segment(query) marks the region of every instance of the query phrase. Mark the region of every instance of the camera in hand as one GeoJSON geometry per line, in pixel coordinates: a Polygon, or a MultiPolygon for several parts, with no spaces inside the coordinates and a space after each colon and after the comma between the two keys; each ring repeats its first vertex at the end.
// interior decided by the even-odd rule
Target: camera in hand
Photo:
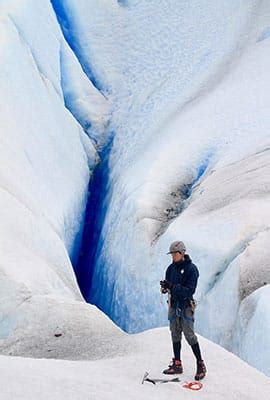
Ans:
{"type": "Polygon", "coordinates": [[[161,289],[161,293],[165,294],[168,293],[167,281],[165,280],[161,280],[160,283],[161,289]]]}

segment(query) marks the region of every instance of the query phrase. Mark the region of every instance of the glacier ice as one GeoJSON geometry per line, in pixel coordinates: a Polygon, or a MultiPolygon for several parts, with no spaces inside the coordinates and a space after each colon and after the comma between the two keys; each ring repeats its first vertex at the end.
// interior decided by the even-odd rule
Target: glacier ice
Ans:
{"type": "MultiPolygon", "coordinates": [[[[90,244],[91,252],[85,255],[87,271],[80,272],[84,281],[88,273],[91,286],[82,288],[86,297],[101,308],[123,328],[132,332],[166,324],[166,304],[160,304],[158,283],[169,261],[166,253],[169,243],[177,238],[183,239],[201,274],[197,295],[199,301],[197,327],[200,332],[218,342],[268,374],[269,352],[261,353],[269,345],[263,332],[269,332],[269,318],[260,319],[269,298],[269,277],[266,246],[269,227],[269,62],[268,20],[270,11],[267,1],[245,0],[214,2],[204,0],[180,3],[176,0],[122,1],[66,0],[52,1],[15,0],[1,3],[1,135],[1,270],[0,351],[41,357],[60,356],[75,358],[99,357],[105,351],[116,353],[125,349],[126,336],[93,307],[83,302],[70,261],[76,266],[88,193],[89,177],[99,158],[95,146],[102,152],[113,132],[114,137],[101,174],[105,188],[96,213],[100,231],[90,244]],[[59,324],[69,335],[59,349],[54,334],[59,324]],[[120,344],[111,346],[110,338],[118,334],[120,344]],[[42,347],[35,346],[43,333],[42,347]],[[47,321],[48,312],[54,317],[47,321]],[[253,275],[253,269],[261,271],[253,275]]],[[[101,189],[98,182],[93,190],[101,189]]]]}
{"type": "Polygon", "coordinates": [[[110,352],[110,342],[103,339],[114,333],[120,338],[122,334],[108,319],[84,301],[79,290],[71,263],[78,255],[84,212],[88,195],[88,181],[98,159],[96,148],[78,122],[84,121],[100,132],[100,143],[105,136],[109,106],[107,100],[97,91],[86,77],[77,59],[66,43],[59,27],[50,1],[15,0],[1,3],[0,39],[1,43],[0,78],[1,135],[0,158],[1,167],[0,178],[1,231],[0,252],[1,256],[0,277],[0,348],[2,353],[44,357],[70,357],[96,357],[97,353],[110,352]],[[54,336],[57,326],[66,331],[73,337],[74,345],[69,340],[59,347],[54,336]],[[86,336],[92,333],[98,343],[100,323],[103,327],[104,335],[95,353],[86,336]],[[78,337],[84,337],[79,346],[78,337]],[[70,107],[65,107],[67,99],[70,107]]]}
{"type": "MultiPolygon", "coordinates": [[[[101,90],[112,103],[112,112],[109,127],[115,134],[109,160],[109,199],[98,245],[94,273],[88,299],[105,311],[123,328],[132,332],[166,323],[166,310],[159,305],[158,283],[169,261],[165,254],[169,243],[179,237],[187,243],[191,256],[202,272],[197,295],[199,302],[197,327],[200,331],[231,349],[241,306],[243,288],[239,268],[248,248],[256,241],[259,251],[264,251],[259,242],[260,234],[269,228],[269,213],[267,207],[269,196],[268,150],[269,144],[269,77],[268,40],[257,41],[267,23],[270,9],[267,2],[249,1],[224,2],[217,4],[208,1],[178,2],[131,1],[124,7],[116,3],[68,0],[63,3],[69,12],[72,31],[77,37],[81,57],[100,83],[101,90]],[[190,188],[188,199],[182,200],[181,190],[185,187],[190,188]],[[200,171],[204,171],[201,179],[197,179],[200,171]]],[[[262,352],[258,341],[257,352],[262,352]]]]}
{"type": "MultiPolygon", "coordinates": [[[[200,342],[205,350],[208,364],[215,373],[209,373],[203,384],[203,389],[193,394],[188,390],[182,387],[186,379],[190,379],[194,374],[195,366],[193,356],[186,342],[183,346],[183,359],[185,371],[179,383],[155,386],[148,382],[141,384],[145,369],[150,372],[150,378],[161,378],[161,371],[170,354],[169,333],[166,328],[160,328],[132,336],[131,345],[127,354],[104,359],[79,361],[38,359],[7,356],[0,355],[0,372],[2,380],[9,383],[2,386],[1,393],[2,400],[12,400],[18,397],[22,400],[45,400],[49,398],[55,400],[83,400],[93,398],[100,400],[128,398],[130,400],[142,399],[147,400],[153,400],[157,398],[157,390],[159,400],[166,400],[170,397],[179,397],[183,400],[187,400],[198,395],[203,400],[211,399],[222,400],[230,399],[235,400],[258,399],[265,400],[269,397],[270,382],[268,377],[245,363],[236,356],[204,338],[200,338],[200,342]]],[[[63,341],[63,335],[57,339],[63,341]]]]}

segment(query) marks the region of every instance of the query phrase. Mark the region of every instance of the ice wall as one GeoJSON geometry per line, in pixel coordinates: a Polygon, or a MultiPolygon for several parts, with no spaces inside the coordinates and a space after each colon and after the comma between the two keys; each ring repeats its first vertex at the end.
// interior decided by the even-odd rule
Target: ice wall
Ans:
{"type": "MultiPolygon", "coordinates": [[[[269,229],[269,217],[267,209],[269,190],[268,157],[269,139],[268,50],[269,6],[266,1],[237,1],[233,2],[193,1],[182,3],[175,1],[154,1],[102,2],[66,0],[63,4],[68,15],[73,34],[77,34],[79,55],[95,76],[102,89],[114,106],[109,130],[116,132],[109,160],[109,201],[98,247],[93,282],[88,298],[104,310],[124,329],[135,331],[166,323],[166,309],[160,305],[158,283],[170,261],[165,255],[169,243],[177,238],[185,240],[191,256],[199,266],[201,277],[197,295],[199,301],[197,327],[202,333],[233,350],[266,371],[270,353],[264,353],[260,339],[253,343],[247,327],[242,335],[265,359],[258,364],[237,341],[239,334],[238,322],[242,317],[241,301],[269,281],[268,269],[263,266],[259,280],[254,273],[250,282],[245,282],[241,259],[245,257],[250,246],[254,244],[257,254],[266,255],[260,236],[269,229]]],[[[251,269],[261,270],[260,257],[254,257],[251,269]]],[[[260,336],[270,329],[266,320],[260,336]]]]}
{"type": "MultiPolygon", "coordinates": [[[[112,146],[105,158],[105,185],[97,178],[91,194],[104,190],[96,210],[93,238],[90,242],[90,252],[85,258],[90,271],[89,287],[84,287],[85,296],[105,311],[125,330],[136,331],[167,323],[165,299],[160,305],[159,282],[170,260],[165,254],[170,242],[178,238],[184,240],[201,274],[197,295],[198,300],[197,327],[200,332],[231,350],[269,374],[268,320],[259,318],[269,299],[269,275],[267,246],[269,229],[269,174],[268,170],[269,144],[269,87],[268,66],[270,8],[266,1],[245,0],[215,2],[210,0],[181,2],[174,0],[148,1],[66,0],[37,2],[26,0],[1,3],[1,122],[1,211],[2,215],[1,254],[1,352],[39,356],[96,357],[125,347],[110,341],[111,335],[123,336],[112,324],[93,308],[83,303],[69,259],[75,263],[82,234],[82,225],[88,192],[89,170],[93,169],[98,157],[93,144],[102,150],[113,132],[112,146]],[[41,346],[36,346],[42,334],[44,338],[41,346]],[[100,337],[100,329],[106,332],[100,337]]],[[[89,271],[83,269],[82,281],[89,271]]]]}
{"type": "Polygon", "coordinates": [[[98,132],[101,143],[105,135],[109,109],[108,102],[95,88],[84,73],[77,59],[64,39],[53,9],[49,0],[1,1],[0,42],[0,99],[1,117],[0,132],[1,136],[0,155],[0,208],[1,212],[0,245],[0,353],[40,357],[87,358],[105,357],[114,352],[120,353],[110,339],[112,334],[119,338],[121,332],[104,316],[93,307],[84,303],[70,262],[77,259],[80,243],[90,175],[98,160],[97,152],[92,140],[81,127],[88,126],[88,134],[93,133],[94,141],[98,132]],[[101,326],[103,333],[102,339],[100,334],[101,326]]]}

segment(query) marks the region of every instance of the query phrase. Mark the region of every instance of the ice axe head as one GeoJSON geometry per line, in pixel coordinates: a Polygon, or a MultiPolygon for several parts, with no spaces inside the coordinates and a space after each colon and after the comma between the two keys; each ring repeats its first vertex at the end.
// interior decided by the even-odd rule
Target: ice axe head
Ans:
{"type": "Polygon", "coordinates": [[[146,371],[143,377],[142,383],[143,385],[145,381],[149,375],[148,371],[147,373],[146,371]]]}

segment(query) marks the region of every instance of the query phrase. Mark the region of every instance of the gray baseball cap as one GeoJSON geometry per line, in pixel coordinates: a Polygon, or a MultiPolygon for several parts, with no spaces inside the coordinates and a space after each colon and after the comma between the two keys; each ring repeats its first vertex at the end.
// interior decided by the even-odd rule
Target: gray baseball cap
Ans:
{"type": "Polygon", "coordinates": [[[169,251],[167,254],[173,253],[175,252],[179,252],[181,253],[186,251],[186,248],[183,242],[181,241],[177,241],[173,242],[170,246],[169,251]]]}

